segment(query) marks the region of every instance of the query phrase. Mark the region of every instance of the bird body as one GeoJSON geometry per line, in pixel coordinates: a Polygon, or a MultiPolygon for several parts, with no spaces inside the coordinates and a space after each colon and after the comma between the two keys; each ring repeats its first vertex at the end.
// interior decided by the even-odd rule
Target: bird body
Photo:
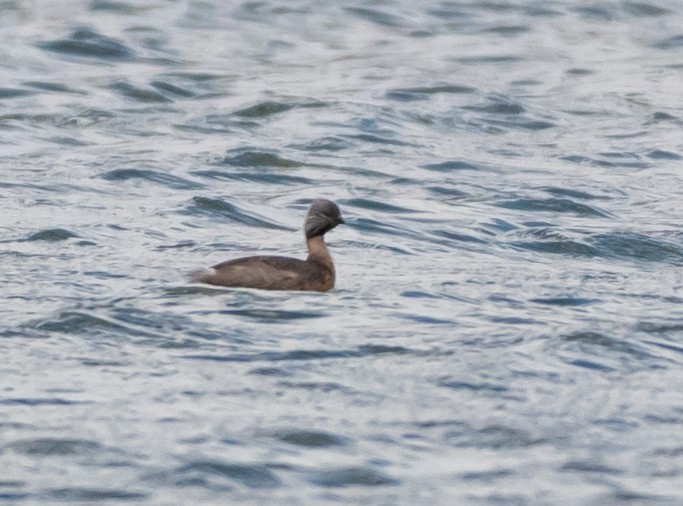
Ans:
{"type": "Polygon", "coordinates": [[[320,199],[313,202],[306,217],[305,225],[308,253],[306,260],[280,256],[254,256],[225,261],[212,267],[211,269],[193,274],[192,279],[197,282],[229,287],[243,287],[272,290],[328,291],[335,286],[335,270],[333,262],[324,239],[324,234],[344,222],[338,206],[329,200],[320,199]]]}

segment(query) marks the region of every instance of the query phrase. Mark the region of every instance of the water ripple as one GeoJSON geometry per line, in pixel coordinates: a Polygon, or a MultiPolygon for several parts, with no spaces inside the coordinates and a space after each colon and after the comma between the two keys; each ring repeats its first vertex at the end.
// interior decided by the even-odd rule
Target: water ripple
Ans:
{"type": "Polygon", "coordinates": [[[601,255],[610,258],[621,258],[640,261],[669,263],[675,265],[683,265],[683,245],[671,242],[665,239],[647,236],[643,234],[631,232],[616,232],[605,234],[596,234],[590,240],[601,255]]]}
{"type": "Polygon", "coordinates": [[[44,91],[48,91],[56,93],[64,93],[72,95],[84,95],[85,93],[77,90],[65,84],[53,81],[28,81],[24,82],[24,86],[29,86],[38,90],[44,91]]]}
{"type": "Polygon", "coordinates": [[[463,447],[470,447],[496,449],[506,449],[523,448],[545,444],[547,441],[543,438],[537,437],[528,431],[517,428],[509,425],[499,424],[491,424],[478,429],[467,426],[455,429],[451,429],[445,432],[444,437],[452,444],[463,447]]]}
{"type": "Polygon", "coordinates": [[[363,133],[359,134],[346,134],[341,137],[364,143],[399,146],[406,147],[420,147],[416,144],[408,141],[398,139],[388,135],[382,135],[367,133],[363,133]]]}
{"type": "Polygon", "coordinates": [[[588,200],[607,199],[611,197],[598,195],[584,191],[579,190],[560,187],[548,186],[550,187],[541,187],[540,189],[544,191],[557,196],[568,197],[572,199],[584,200],[588,200]]]}
{"type": "Polygon", "coordinates": [[[421,87],[401,88],[393,89],[386,93],[386,98],[407,102],[421,100],[428,100],[430,96],[444,94],[468,94],[476,92],[476,89],[468,86],[451,84],[449,85],[438,85],[427,87],[421,87]]]}
{"type": "Polygon", "coordinates": [[[280,102],[266,101],[234,112],[233,115],[246,118],[261,118],[266,117],[288,111],[294,107],[294,105],[280,102]]]}
{"type": "Polygon", "coordinates": [[[478,170],[482,168],[482,167],[474,163],[463,160],[451,160],[443,162],[424,165],[425,169],[441,172],[445,172],[465,170],[478,170]]]}
{"type": "Polygon", "coordinates": [[[282,185],[313,185],[314,181],[309,178],[280,173],[262,172],[257,173],[244,171],[237,172],[231,171],[231,172],[220,170],[197,170],[192,172],[193,175],[217,180],[232,181],[247,181],[255,183],[282,185]]]}
{"type": "Polygon", "coordinates": [[[254,320],[272,323],[283,323],[292,320],[318,318],[326,316],[325,312],[301,311],[267,310],[263,309],[232,309],[221,311],[221,314],[235,315],[254,320]]]}
{"type": "Polygon", "coordinates": [[[331,469],[318,471],[309,473],[309,480],[314,484],[327,487],[366,486],[394,486],[399,484],[399,481],[385,474],[368,467],[348,467],[350,468],[331,469]]]}
{"type": "Polygon", "coordinates": [[[599,474],[613,474],[611,475],[623,474],[624,470],[608,466],[604,464],[588,461],[573,461],[570,461],[562,465],[561,470],[563,471],[587,473],[592,475],[599,474]]]}
{"type": "Polygon", "coordinates": [[[102,451],[102,447],[99,443],[87,440],[75,439],[40,438],[28,440],[12,442],[9,446],[13,451],[30,455],[55,455],[59,456],[70,455],[79,455],[102,451]]]}
{"type": "Polygon", "coordinates": [[[635,153],[623,152],[625,153],[614,153],[612,154],[602,153],[602,156],[591,156],[578,154],[572,155],[563,155],[558,158],[577,164],[586,165],[590,165],[608,168],[628,168],[643,169],[651,167],[651,163],[640,160],[640,156],[635,153]]]}
{"type": "Polygon", "coordinates": [[[150,81],[150,85],[164,94],[169,95],[180,98],[195,98],[198,94],[194,91],[166,81],[158,80],[150,81]]]}
{"type": "Polygon", "coordinates": [[[523,198],[509,200],[504,200],[496,202],[497,206],[505,208],[526,211],[560,213],[571,213],[580,216],[589,216],[610,217],[610,214],[597,208],[597,207],[579,203],[571,199],[563,198],[549,198],[545,199],[523,198]]]}
{"type": "Polygon", "coordinates": [[[356,349],[349,349],[327,350],[323,349],[315,350],[301,349],[282,352],[267,352],[248,354],[212,355],[201,355],[197,354],[189,355],[184,355],[183,358],[189,359],[228,362],[253,362],[264,361],[268,362],[289,361],[302,361],[324,359],[341,359],[372,356],[390,354],[402,354],[420,353],[401,347],[389,347],[378,345],[361,346],[356,349]]]}
{"type": "Polygon", "coordinates": [[[151,87],[145,87],[137,85],[124,81],[119,81],[111,84],[111,89],[115,91],[124,97],[142,103],[168,103],[173,101],[173,100],[160,91],[162,90],[151,87]]]}
{"type": "Polygon", "coordinates": [[[10,398],[0,399],[0,404],[11,406],[68,406],[86,404],[90,404],[92,401],[81,401],[59,398],[29,398],[22,397],[18,398],[10,398]]]}
{"type": "Polygon", "coordinates": [[[567,235],[568,230],[562,231],[557,228],[540,226],[511,232],[506,237],[506,244],[519,249],[581,257],[598,257],[608,259],[619,259],[629,261],[639,261],[661,263],[676,265],[683,265],[683,245],[663,238],[653,237],[638,233],[621,231],[616,231],[608,233],[594,233],[576,232],[574,237],[567,235]]]}
{"type": "Polygon", "coordinates": [[[513,238],[517,240],[508,241],[507,244],[514,248],[531,251],[539,253],[545,253],[558,254],[579,257],[595,257],[600,255],[598,249],[590,244],[586,239],[576,239],[568,236],[556,229],[545,227],[539,227],[514,232],[508,235],[508,239],[513,238]]]}
{"type": "Polygon", "coordinates": [[[267,218],[245,210],[221,198],[199,197],[193,197],[191,204],[187,207],[185,213],[193,215],[198,214],[203,215],[219,217],[223,220],[227,220],[232,222],[250,226],[275,229],[289,230],[289,228],[267,218]]]}
{"type": "Polygon", "coordinates": [[[19,97],[23,97],[35,93],[30,90],[26,90],[11,88],[0,88],[0,100],[7,99],[13,99],[19,97]]]}
{"type": "Polygon", "coordinates": [[[52,229],[47,229],[36,232],[30,235],[26,239],[26,241],[37,241],[58,242],[63,241],[74,238],[78,238],[79,236],[71,231],[59,228],[52,229]]]}
{"type": "Polygon", "coordinates": [[[335,434],[320,431],[292,429],[289,430],[281,429],[272,434],[277,440],[297,446],[309,448],[321,448],[339,446],[343,446],[349,442],[344,438],[335,434]]]}
{"type": "Polygon", "coordinates": [[[297,149],[308,152],[335,152],[345,150],[351,148],[353,144],[350,142],[340,137],[334,136],[324,136],[303,144],[292,144],[288,146],[297,149]]]}
{"type": "Polygon", "coordinates": [[[343,200],[344,205],[366,209],[380,211],[390,213],[411,213],[416,211],[404,206],[400,206],[389,204],[389,203],[374,199],[358,198],[343,200]]]}
{"type": "Polygon", "coordinates": [[[471,382],[466,381],[452,380],[447,378],[439,380],[438,385],[444,387],[457,390],[465,390],[486,392],[495,394],[508,391],[507,386],[483,383],[476,384],[471,382]]]}
{"type": "Polygon", "coordinates": [[[72,501],[81,502],[123,501],[138,501],[145,500],[149,495],[145,493],[123,490],[100,488],[84,488],[73,487],[69,488],[51,489],[46,492],[46,496],[54,500],[72,502],[72,501]]]}
{"type": "Polygon", "coordinates": [[[148,329],[133,323],[128,323],[124,321],[106,314],[101,310],[65,310],[58,313],[55,317],[38,321],[32,324],[35,328],[42,331],[73,334],[91,334],[96,331],[111,333],[116,335],[125,334],[131,336],[161,337],[152,329],[148,329]]]}
{"type": "Polygon", "coordinates": [[[224,157],[221,161],[222,164],[237,167],[266,167],[295,168],[305,166],[305,164],[301,162],[281,157],[274,152],[266,150],[250,149],[240,149],[233,152],[235,153],[224,157]]]}
{"type": "Polygon", "coordinates": [[[683,34],[665,38],[660,41],[654,45],[655,48],[665,50],[678,49],[683,47],[683,34]]]}
{"type": "Polygon", "coordinates": [[[585,332],[577,332],[561,337],[567,343],[574,343],[580,346],[599,346],[613,351],[627,353],[643,357],[650,356],[638,346],[625,340],[614,338],[601,333],[587,331],[585,332]]]}
{"type": "Polygon", "coordinates": [[[343,9],[349,13],[371,22],[386,27],[399,27],[403,25],[403,23],[400,18],[392,14],[371,8],[361,7],[347,7],[343,9]]]}
{"type": "Polygon", "coordinates": [[[251,489],[269,489],[279,487],[281,483],[279,479],[267,466],[259,464],[251,464],[235,463],[218,460],[194,460],[171,470],[151,475],[149,479],[158,482],[168,482],[179,487],[209,487],[217,489],[231,489],[233,485],[241,485],[251,489]]]}
{"type": "Polygon", "coordinates": [[[170,174],[150,169],[126,168],[119,168],[104,173],[100,176],[103,180],[116,181],[141,180],[163,185],[168,188],[185,190],[203,188],[202,184],[196,183],[188,179],[180,177],[170,174]]]}
{"type": "Polygon", "coordinates": [[[124,44],[118,40],[104,36],[91,29],[83,28],[73,31],[68,38],[40,43],[37,45],[42,49],[68,56],[73,56],[104,60],[133,60],[135,57],[135,52],[124,44]]]}
{"type": "Polygon", "coordinates": [[[546,305],[557,306],[570,306],[568,307],[582,306],[592,304],[599,301],[592,299],[577,297],[550,297],[548,298],[536,298],[530,299],[530,302],[546,305]]]}

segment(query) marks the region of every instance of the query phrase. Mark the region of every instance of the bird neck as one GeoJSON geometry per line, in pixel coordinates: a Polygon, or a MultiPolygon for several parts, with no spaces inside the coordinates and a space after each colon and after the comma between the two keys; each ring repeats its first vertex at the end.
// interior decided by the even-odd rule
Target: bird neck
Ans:
{"type": "Polygon", "coordinates": [[[329,268],[333,271],[334,269],[332,259],[322,235],[316,235],[318,236],[311,237],[307,239],[308,255],[307,261],[314,261],[323,265],[329,268]]]}

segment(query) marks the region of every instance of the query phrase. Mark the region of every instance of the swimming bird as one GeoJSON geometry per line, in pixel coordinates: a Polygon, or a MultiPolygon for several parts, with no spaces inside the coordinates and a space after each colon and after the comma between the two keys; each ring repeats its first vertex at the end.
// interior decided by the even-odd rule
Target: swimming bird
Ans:
{"type": "Polygon", "coordinates": [[[309,254],[305,260],[280,256],[255,256],[240,258],[217,264],[210,269],[192,274],[193,281],[227,287],[241,287],[276,290],[327,291],[333,288],[335,283],[335,270],[333,262],[323,236],[340,224],[345,223],[338,206],[330,200],[319,199],[312,202],[305,219],[304,230],[309,254]]]}

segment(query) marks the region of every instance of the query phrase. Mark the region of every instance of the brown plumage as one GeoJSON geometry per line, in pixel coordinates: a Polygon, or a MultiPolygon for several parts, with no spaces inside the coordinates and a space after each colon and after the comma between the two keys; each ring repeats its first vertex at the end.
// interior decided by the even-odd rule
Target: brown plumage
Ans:
{"type": "Polygon", "coordinates": [[[329,200],[319,199],[311,204],[304,225],[308,249],[308,256],[306,260],[277,256],[256,256],[240,258],[217,264],[209,270],[192,274],[192,279],[197,282],[229,287],[243,287],[274,290],[326,291],[332,289],[335,283],[335,269],[324,239],[324,234],[344,222],[338,206],[329,200]]]}

